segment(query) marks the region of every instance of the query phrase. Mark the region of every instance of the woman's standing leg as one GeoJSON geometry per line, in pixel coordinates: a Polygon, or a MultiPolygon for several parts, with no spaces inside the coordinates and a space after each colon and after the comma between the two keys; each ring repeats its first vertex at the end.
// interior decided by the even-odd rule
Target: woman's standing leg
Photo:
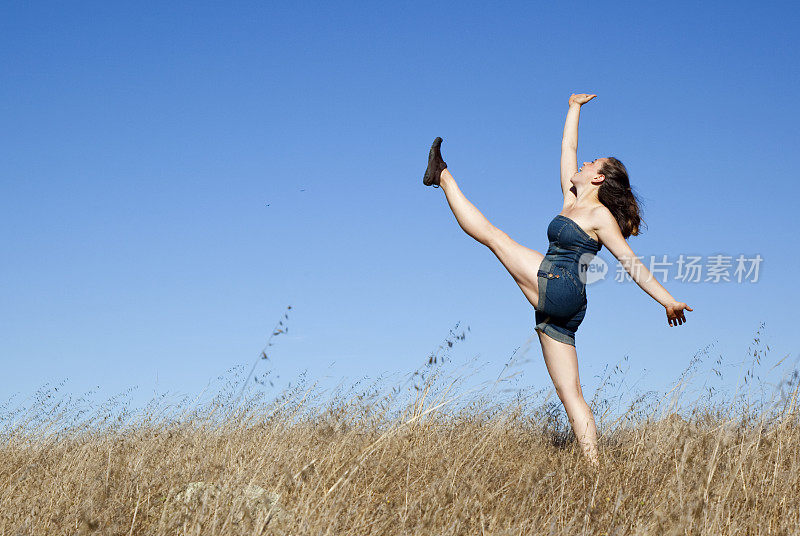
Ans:
{"type": "Polygon", "coordinates": [[[557,393],[564,406],[576,437],[584,454],[596,468],[599,463],[596,423],[589,407],[584,399],[579,379],[577,353],[574,346],[553,339],[547,335],[537,330],[542,348],[546,366],[555,387],[557,393]]]}
{"type": "Polygon", "coordinates": [[[445,193],[448,203],[460,226],[467,234],[488,247],[495,254],[517,283],[528,300],[535,308],[538,303],[538,283],[537,272],[544,256],[542,253],[523,246],[513,240],[505,233],[489,222],[483,215],[463,194],[448,169],[441,171],[440,186],[445,193]]]}

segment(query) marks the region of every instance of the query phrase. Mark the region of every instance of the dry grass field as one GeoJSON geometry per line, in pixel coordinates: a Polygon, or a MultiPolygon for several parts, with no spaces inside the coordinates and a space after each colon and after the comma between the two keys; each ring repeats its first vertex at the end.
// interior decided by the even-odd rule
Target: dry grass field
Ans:
{"type": "MultiPolygon", "coordinates": [[[[775,369],[782,360],[770,358],[757,336],[736,391],[725,402],[704,396],[679,409],[675,402],[708,352],[698,354],[669,391],[637,396],[612,419],[603,417],[616,403],[609,389],[625,375],[619,367],[605,377],[590,403],[599,425],[601,465],[597,471],[584,461],[559,402],[552,392],[513,390],[506,378],[480,389],[467,389],[460,378],[447,377],[441,359],[432,358],[403,384],[386,386],[383,379],[323,396],[305,378],[276,396],[238,396],[240,383],[232,381],[209,401],[190,400],[171,405],[163,394],[141,410],[131,411],[118,397],[98,406],[57,397],[57,387],[43,388],[31,403],[17,407],[10,402],[0,407],[3,439],[0,451],[0,535],[146,534],[445,535],[662,535],[800,535],[800,419],[797,370],[792,370],[770,389],[756,384],[754,367],[763,363],[775,369]]],[[[720,360],[711,370],[721,375],[720,360]]]]}

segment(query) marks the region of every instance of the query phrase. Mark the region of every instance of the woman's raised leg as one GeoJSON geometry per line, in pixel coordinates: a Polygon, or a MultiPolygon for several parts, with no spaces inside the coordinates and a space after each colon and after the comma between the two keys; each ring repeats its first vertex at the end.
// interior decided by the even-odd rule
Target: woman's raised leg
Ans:
{"type": "Polygon", "coordinates": [[[537,273],[544,255],[539,252],[523,246],[513,240],[505,233],[489,222],[483,215],[463,194],[448,169],[444,169],[441,173],[439,186],[445,193],[448,203],[460,226],[469,235],[479,242],[487,246],[495,254],[517,283],[528,300],[535,308],[538,303],[538,282],[537,273]]]}

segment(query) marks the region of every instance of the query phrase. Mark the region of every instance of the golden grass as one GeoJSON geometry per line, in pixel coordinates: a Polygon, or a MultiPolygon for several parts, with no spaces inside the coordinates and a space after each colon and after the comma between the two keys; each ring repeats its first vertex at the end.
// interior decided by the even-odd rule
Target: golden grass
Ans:
{"type": "MultiPolygon", "coordinates": [[[[206,404],[192,401],[166,409],[164,396],[137,413],[109,403],[89,414],[64,401],[54,403],[54,390],[41,390],[33,406],[14,412],[3,406],[3,445],[0,454],[0,534],[341,534],[364,535],[437,534],[481,535],[766,534],[800,534],[800,437],[797,371],[774,389],[781,396],[761,405],[735,398],[726,403],[697,403],[678,414],[673,403],[687,382],[684,373],[669,392],[637,398],[611,422],[603,420],[604,408],[613,405],[601,392],[590,404],[599,422],[601,466],[597,471],[584,461],[558,401],[516,390],[509,397],[502,381],[472,392],[444,375],[439,359],[432,359],[406,385],[382,391],[380,381],[327,398],[303,381],[269,402],[261,393],[236,404],[236,383],[206,404]],[[268,517],[240,513],[236,503],[246,485],[257,485],[279,496],[268,517]],[[215,483],[221,492],[188,506],[174,499],[177,492],[196,481],[215,483]]],[[[740,385],[752,387],[753,370],[747,370],[740,385]]],[[[758,363],[767,355],[757,348],[753,353],[758,363]]]]}

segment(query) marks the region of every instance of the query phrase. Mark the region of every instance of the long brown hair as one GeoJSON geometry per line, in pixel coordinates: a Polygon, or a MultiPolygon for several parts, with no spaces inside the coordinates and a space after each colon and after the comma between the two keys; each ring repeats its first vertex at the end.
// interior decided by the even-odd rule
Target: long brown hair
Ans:
{"type": "Polygon", "coordinates": [[[598,191],[598,199],[609,209],[616,219],[625,239],[633,235],[640,235],[640,226],[644,224],[641,218],[640,200],[631,187],[627,171],[624,165],[616,157],[607,157],[598,173],[604,175],[605,179],[601,184],[598,191]]]}

